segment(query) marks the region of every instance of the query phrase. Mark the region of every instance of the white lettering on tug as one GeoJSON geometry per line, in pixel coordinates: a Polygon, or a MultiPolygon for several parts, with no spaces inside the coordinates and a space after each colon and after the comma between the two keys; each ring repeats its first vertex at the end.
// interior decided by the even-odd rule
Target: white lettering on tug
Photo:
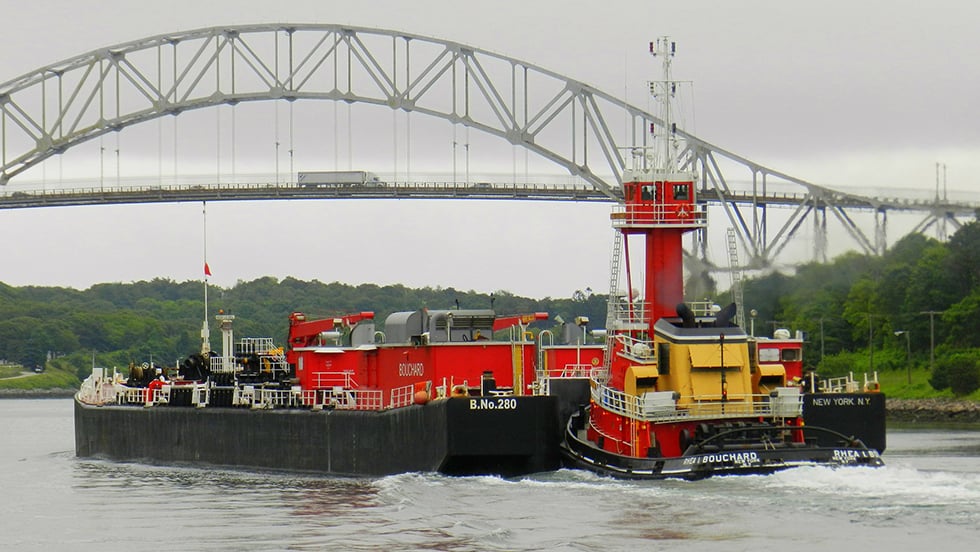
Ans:
{"type": "Polygon", "coordinates": [[[399,363],[398,368],[398,375],[403,377],[408,376],[424,376],[424,363],[399,363]]]}
{"type": "Polygon", "coordinates": [[[508,397],[495,397],[493,398],[488,398],[470,399],[469,408],[471,410],[517,410],[517,402],[516,398],[508,397]]]}
{"type": "Polygon", "coordinates": [[[723,463],[732,463],[740,465],[750,465],[759,463],[759,458],[757,452],[739,452],[735,453],[726,453],[708,454],[684,459],[684,465],[723,463]]]}
{"type": "Polygon", "coordinates": [[[879,456],[878,451],[871,449],[867,450],[839,449],[834,449],[833,454],[834,460],[843,463],[852,463],[861,458],[875,458],[879,456]]]}

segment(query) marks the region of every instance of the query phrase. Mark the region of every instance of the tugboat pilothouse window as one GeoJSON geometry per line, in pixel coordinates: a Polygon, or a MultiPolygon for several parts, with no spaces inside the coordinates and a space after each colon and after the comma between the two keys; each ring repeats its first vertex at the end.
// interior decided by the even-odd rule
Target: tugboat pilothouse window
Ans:
{"type": "Polygon", "coordinates": [[[689,184],[673,184],[673,196],[675,200],[679,200],[684,201],[689,200],[689,184]]]}

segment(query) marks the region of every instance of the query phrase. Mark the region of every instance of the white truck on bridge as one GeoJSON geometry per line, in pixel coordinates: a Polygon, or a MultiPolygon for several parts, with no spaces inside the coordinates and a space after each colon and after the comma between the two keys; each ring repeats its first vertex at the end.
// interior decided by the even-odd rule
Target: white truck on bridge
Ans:
{"type": "Polygon", "coordinates": [[[371,172],[365,171],[308,171],[297,173],[297,184],[300,186],[317,187],[322,186],[364,186],[379,185],[383,184],[380,180],[378,176],[371,172]]]}

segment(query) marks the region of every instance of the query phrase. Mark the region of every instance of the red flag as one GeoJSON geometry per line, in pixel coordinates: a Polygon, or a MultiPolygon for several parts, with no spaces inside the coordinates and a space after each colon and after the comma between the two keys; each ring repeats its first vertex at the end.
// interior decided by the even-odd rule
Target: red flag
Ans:
{"type": "Polygon", "coordinates": [[[204,274],[207,276],[211,276],[211,272],[209,266],[207,262],[205,262],[204,267],[204,274]]]}

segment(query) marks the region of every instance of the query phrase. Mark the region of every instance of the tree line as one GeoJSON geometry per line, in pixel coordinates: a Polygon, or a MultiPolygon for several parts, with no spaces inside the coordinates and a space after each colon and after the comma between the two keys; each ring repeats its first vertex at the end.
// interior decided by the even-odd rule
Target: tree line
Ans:
{"type": "MultiPolygon", "coordinates": [[[[53,358],[65,359],[84,376],[93,364],[119,367],[150,361],[169,365],[200,350],[200,332],[205,314],[203,282],[156,279],[149,281],[97,284],[85,290],[57,287],[13,287],[0,283],[0,359],[30,367],[41,366],[53,358]]],[[[265,277],[228,287],[208,286],[211,344],[220,344],[220,334],[214,318],[219,310],[236,316],[234,327],[236,337],[271,337],[279,344],[286,344],[289,313],[302,311],[311,319],[372,310],[380,327],[389,313],[421,309],[493,309],[499,314],[547,313],[571,321],[577,316],[589,316],[594,328],[605,325],[606,296],[578,290],[569,298],[530,299],[504,291],[485,293],[438,287],[414,289],[400,285],[350,284],[265,277]]]]}
{"type": "MultiPolygon", "coordinates": [[[[904,237],[880,257],[850,252],[827,263],[810,263],[799,267],[791,274],[772,272],[745,280],[743,306],[757,314],[745,318],[757,336],[771,334],[776,327],[805,333],[804,357],[808,367],[824,375],[905,368],[908,361],[933,368],[932,386],[969,392],[980,384],[980,222],[963,225],[946,243],[916,233],[904,237]]],[[[170,364],[200,349],[200,326],[204,315],[204,282],[157,279],[151,281],[97,284],[85,290],[56,287],[13,287],[0,283],[0,359],[30,367],[43,365],[53,356],[67,359],[82,375],[90,365],[121,366],[150,360],[170,364]]],[[[277,343],[285,343],[288,315],[297,309],[314,318],[370,310],[379,322],[392,312],[431,308],[492,308],[501,315],[544,311],[571,321],[576,316],[589,316],[592,329],[605,325],[606,296],[587,289],[567,298],[532,299],[503,291],[491,293],[436,287],[413,289],[400,285],[350,284],[265,277],[226,288],[209,287],[212,343],[221,343],[213,317],[219,309],[236,316],[236,336],[273,337],[277,343]]],[[[730,301],[730,294],[707,291],[719,305],[730,301]]]]}
{"type": "Polygon", "coordinates": [[[956,394],[967,394],[980,386],[980,223],[972,222],[961,227],[944,243],[917,233],[905,236],[881,256],[848,253],[829,263],[812,263],[798,267],[792,276],[776,272],[747,281],[744,294],[746,308],[757,309],[756,326],[768,330],[775,326],[804,331],[807,337],[803,354],[809,366],[826,375],[905,368],[909,362],[934,369],[930,383],[937,389],[952,387],[956,394]]]}

